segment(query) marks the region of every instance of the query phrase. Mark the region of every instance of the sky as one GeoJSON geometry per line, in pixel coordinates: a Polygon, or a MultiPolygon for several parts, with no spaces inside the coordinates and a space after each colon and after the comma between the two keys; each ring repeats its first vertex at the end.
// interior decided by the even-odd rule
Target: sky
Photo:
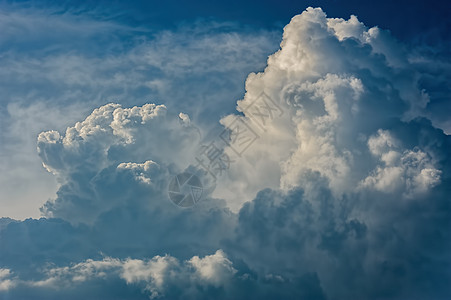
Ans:
{"type": "Polygon", "coordinates": [[[0,299],[260,299],[449,299],[451,295],[451,174],[451,112],[450,4],[445,1],[281,1],[0,1],[0,299]]]}

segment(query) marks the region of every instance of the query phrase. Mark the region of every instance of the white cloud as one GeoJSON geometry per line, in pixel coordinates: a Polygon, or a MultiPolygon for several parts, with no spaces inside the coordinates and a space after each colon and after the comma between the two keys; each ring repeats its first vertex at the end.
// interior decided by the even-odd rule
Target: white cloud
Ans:
{"type": "Polygon", "coordinates": [[[431,188],[439,184],[442,171],[435,168],[432,159],[424,152],[418,149],[408,150],[402,148],[400,141],[396,139],[386,130],[379,130],[377,135],[371,137],[368,141],[368,145],[370,152],[380,160],[380,165],[378,165],[371,175],[362,180],[362,187],[371,188],[387,193],[400,192],[405,196],[409,198],[413,197],[417,193],[425,193],[431,188]]]}
{"type": "Polygon", "coordinates": [[[67,128],[64,136],[55,131],[42,132],[38,137],[38,152],[46,168],[57,176],[58,180],[71,190],[66,199],[61,192],[56,200],[47,202],[43,212],[51,216],[68,218],[74,222],[87,221],[92,222],[96,216],[112,207],[114,201],[119,204],[124,199],[102,199],[92,182],[102,180],[102,172],[113,166],[121,177],[121,172],[128,170],[139,181],[149,184],[153,182],[153,186],[159,194],[165,193],[165,184],[169,179],[168,167],[175,172],[180,172],[189,166],[189,162],[193,161],[200,142],[198,133],[194,127],[185,126],[179,122],[179,118],[174,114],[168,114],[165,105],[146,104],[140,107],[123,108],[118,104],[108,104],[93,111],[84,121],[78,122],[73,126],[67,128]],[[90,208],[90,216],[85,214],[83,207],[79,207],[79,215],[74,212],[72,205],[79,206],[78,201],[88,201],[90,208]],[[84,172],[83,178],[78,177],[79,172],[84,172]],[[72,193],[78,195],[73,199],[72,193]]]}
{"type": "Polygon", "coordinates": [[[7,269],[0,268],[0,291],[6,291],[10,289],[11,288],[15,287],[16,283],[15,279],[12,278],[12,275],[11,270],[7,269]]]}
{"type": "MultiPolygon", "coordinates": [[[[385,154],[389,154],[391,149],[395,148],[393,149],[399,148],[400,144],[400,142],[393,137],[390,133],[389,131],[379,129],[377,133],[377,135],[371,136],[368,141],[368,145],[370,152],[374,155],[378,156],[382,156],[385,154]]],[[[386,160],[385,158],[384,161],[386,160]]]]}
{"type": "MultiPolygon", "coordinates": [[[[367,28],[353,16],[348,20],[327,18],[321,9],[309,8],[301,14],[295,17],[285,28],[280,50],[269,57],[267,67],[264,72],[249,75],[246,81],[246,95],[238,103],[238,110],[245,114],[240,119],[251,126],[259,137],[231,169],[231,179],[220,183],[215,196],[226,198],[231,208],[237,211],[243,203],[252,199],[258,191],[266,187],[288,189],[303,185],[305,174],[313,170],[326,178],[335,196],[353,192],[360,182],[364,181],[366,186],[389,192],[397,191],[409,196],[418,191],[427,191],[438,183],[441,171],[437,169],[433,159],[420,158],[422,167],[410,167],[405,161],[415,153],[430,157],[429,150],[418,145],[402,146],[407,138],[397,135],[395,140],[386,128],[400,124],[424,115],[424,109],[429,100],[427,93],[419,85],[419,75],[405,58],[405,49],[397,46],[397,41],[388,33],[375,28],[367,28]],[[252,111],[258,104],[262,92],[266,93],[284,113],[278,116],[271,116],[269,111],[264,125],[258,123],[252,111]],[[423,169],[431,169],[426,178],[419,177],[423,169]],[[369,155],[381,156],[382,166],[369,155]],[[386,148],[394,148],[396,152],[386,152],[386,148]],[[368,145],[364,142],[370,137],[368,145]]],[[[233,130],[232,116],[226,116],[220,123],[233,130]]],[[[233,158],[235,144],[225,150],[233,158]]]]}
{"type": "Polygon", "coordinates": [[[193,266],[195,270],[201,281],[211,285],[220,286],[226,284],[237,271],[237,270],[233,268],[232,263],[226,256],[222,250],[218,250],[215,254],[201,258],[197,256],[192,257],[188,262],[189,264],[193,266]]]}
{"type": "Polygon", "coordinates": [[[175,267],[179,267],[179,262],[175,258],[168,256],[163,257],[157,256],[146,262],[141,260],[131,259],[126,260],[123,266],[123,269],[120,275],[128,284],[138,284],[145,281],[146,290],[151,293],[151,298],[158,297],[164,290],[167,277],[171,276],[171,270],[175,267]]]}
{"type": "Polygon", "coordinates": [[[158,164],[152,161],[147,161],[143,163],[122,163],[117,166],[118,169],[122,169],[129,170],[134,173],[136,179],[142,181],[142,182],[147,184],[151,184],[151,177],[150,173],[154,170],[158,170],[158,164]]]}
{"type": "Polygon", "coordinates": [[[162,256],[156,256],[150,259],[121,259],[106,257],[101,260],[89,259],[85,261],[68,266],[47,268],[44,272],[44,277],[40,280],[35,281],[18,278],[11,279],[12,273],[7,269],[0,269],[0,291],[5,291],[16,286],[23,287],[33,287],[46,288],[54,290],[62,290],[82,285],[87,282],[97,280],[110,280],[114,277],[124,280],[126,284],[139,288],[152,299],[162,297],[175,288],[186,289],[185,293],[192,293],[196,285],[218,287],[226,285],[237,272],[232,266],[232,263],[221,249],[212,254],[202,258],[195,256],[185,262],[181,262],[177,259],[168,255],[162,256]]]}

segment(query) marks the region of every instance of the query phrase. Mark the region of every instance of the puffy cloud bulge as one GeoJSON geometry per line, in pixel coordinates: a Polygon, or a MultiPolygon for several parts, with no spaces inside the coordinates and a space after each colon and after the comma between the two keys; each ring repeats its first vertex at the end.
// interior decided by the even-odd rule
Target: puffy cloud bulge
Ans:
{"type": "Polygon", "coordinates": [[[38,138],[38,152],[45,168],[57,176],[60,186],[56,197],[42,207],[44,219],[19,222],[2,218],[0,226],[0,295],[15,299],[74,299],[82,296],[104,299],[128,298],[189,299],[447,299],[451,296],[450,219],[450,137],[434,125],[427,106],[435,100],[421,84],[423,75],[410,57],[409,51],[386,32],[376,28],[367,28],[353,16],[348,20],[327,18],[321,9],[308,8],[285,27],[280,50],[270,56],[264,72],[249,75],[246,81],[246,95],[237,104],[238,113],[219,120],[223,126],[232,130],[233,121],[238,119],[253,129],[259,137],[239,158],[234,152],[237,141],[224,149],[235,160],[227,174],[219,179],[214,193],[191,209],[180,209],[172,205],[165,194],[171,175],[189,168],[200,142],[198,133],[187,115],[155,103],[127,109],[116,103],[97,108],[84,120],[67,129],[64,134],[54,131],[42,132],[38,138]],[[249,109],[263,92],[281,109],[281,114],[267,118],[262,125],[249,109]]]}

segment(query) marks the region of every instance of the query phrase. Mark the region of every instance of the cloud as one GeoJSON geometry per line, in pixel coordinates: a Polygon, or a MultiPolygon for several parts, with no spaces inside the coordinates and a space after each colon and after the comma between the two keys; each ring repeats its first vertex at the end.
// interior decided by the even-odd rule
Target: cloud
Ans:
{"type": "Polygon", "coordinates": [[[6,291],[15,286],[15,282],[10,278],[12,277],[11,270],[7,269],[4,269],[0,268],[0,291],[6,291]]]}
{"type": "Polygon", "coordinates": [[[64,137],[55,131],[42,132],[38,137],[38,152],[46,169],[54,173],[63,184],[58,193],[58,198],[45,204],[43,211],[47,216],[60,217],[77,222],[92,222],[103,212],[122,201],[120,197],[105,197],[104,193],[110,194],[107,190],[103,190],[103,184],[113,184],[117,178],[111,178],[111,170],[115,169],[119,177],[131,174],[139,181],[157,189],[159,196],[163,191],[164,182],[168,180],[168,167],[181,171],[189,165],[185,163],[193,157],[198,147],[199,140],[198,133],[191,127],[182,126],[177,115],[167,115],[167,108],[163,105],[146,104],[141,107],[123,108],[117,104],[108,104],[95,110],[84,120],[67,129],[64,137]],[[90,213],[86,214],[88,206],[90,213]],[[96,187],[102,187],[99,191],[96,187]],[[86,205],[80,205],[83,201],[86,205]]]}
{"type": "Polygon", "coordinates": [[[202,287],[220,288],[233,278],[236,271],[221,249],[212,254],[202,257],[194,256],[189,260],[181,262],[177,259],[168,255],[162,256],[156,256],[145,260],[128,258],[122,260],[109,257],[105,257],[101,260],[95,260],[91,259],[65,267],[48,267],[43,271],[44,275],[41,280],[23,280],[17,277],[9,279],[12,275],[9,269],[0,269],[1,291],[5,291],[17,285],[21,288],[39,288],[51,290],[66,290],[77,286],[82,289],[84,283],[95,280],[109,280],[113,277],[123,280],[131,289],[135,289],[147,295],[150,299],[159,298],[168,294],[174,294],[180,297],[184,295],[192,297],[202,292],[202,287]],[[174,293],[174,288],[179,290],[174,293]]]}
{"type": "Polygon", "coordinates": [[[405,150],[402,154],[397,146],[400,142],[393,138],[388,131],[379,130],[377,136],[370,137],[368,141],[368,145],[370,152],[380,160],[382,166],[378,166],[373,172],[373,174],[369,176],[362,181],[363,186],[384,192],[391,193],[399,189],[403,190],[404,195],[408,197],[413,197],[418,193],[426,192],[436,185],[440,183],[440,176],[442,172],[434,167],[429,156],[420,150],[405,150]]]}
{"type": "MultiPolygon", "coordinates": [[[[375,28],[367,28],[354,16],[348,20],[327,18],[321,9],[308,8],[285,27],[281,49],[270,56],[265,71],[248,75],[244,98],[236,103],[238,112],[219,119],[224,129],[216,138],[206,134],[232,159],[229,171],[217,178],[215,191],[191,208],[175,207],[168,198],[167,189],[171,178],[183,171],[201,173],[194,160],[203,142],[201,138],[212,126],[205,126],[187,111],[160,104],[148,104],[130,107],[112,103],[100,106],[84,119],[62,131],[45,131],[38,136],[38,153],[45,167],[56,176],[61,184],[56,198],[46,202],[42,209],[45,218],[20,222],[1,220],[0,243],[1,284],[7,286],[0,294],[14,298],[87,298],[237,299],[447,299],[451,294],[448,284],[450,277],[450,158],[451,138],[426,117],[428,104],[437,100],[421,87],[422,74],[406,57],[404,48],[388,33],[375,28]]],[[[168,65],[168,72],[178,69],[168,65]]]]}
{"type": "MultiPolygon", "coordinates": [[[[232,296],[242,300],[251,295],[258,295],[263,299],[270,299],[276,295],[286,294],[286,291],[279,291],[280,288],[290,286],[283,278],[269,274],[258,281],[247,273],[236,276],[237,271],[222,250],[217,250],[215,253],[201,257],[195,256],[188,260],[181,261],[169,255],[153,257],[149,259],[120,259],[105,257],[100,260],[89,259],[82,262],[63,267],[47,267],[41,270],[43,276],[38,280],[28,280],[15,276],[13,282],[2,281],[11,284],[7,287],[18,287],[10,291],[11,297],[39,297],[44,296],[48,299],[55,299],[62,295],[69,299],[75,299],[86,292],[97,293],[101,299],[114,298],[123,293],[118,288],[125,290],[127,295],[134,295],[138,298],[147,299],[209,299],[214,295],[222,300],[232,296]],[[39,291],[39,295],[32,295],[33,291],[39,291]],[[110,285],[115,282],[116,286],[110,285]]],[[[294,282],[308,292],[295,293],[304,296],[312,296],[316,299],[324,299],[315,277],[306,276],[294,282]]],[[[1,269],[5,276],[10,276],[9,270],[1,269]]]]}
{"type": "Polygon", "coordinates": [[[220,122],[233,133],[225,152],[237,158],[239,163],[232,165],[229,178],[221,182],[223,190],[234,191],[227,194],[218,188],[216,196],[223,194],[230,207],[238,212],[237,239],[229,246],[237,248],[236,255],[258,273],[273,272],[286,279],[308,272],[316,273],[326,294],[331,299],[368,298],[446,298],[450,291],[444,287],[449,274],[450,256],[440,251],[449,251],[451,245],[442,238],[449,235],[449,191],[449,153],[450,137],[432,126],[429,120],[424,119],[424,112],[430,99],[417,81],[421,76],[405,58],[404,49],[387,33],[375,28],[368,29],[354,17],[347,21],[340,19],[327,19],[322,10],[309,8],[285,27],[281,49],[269,57],[266,71],[247,77],[245,99],[238,101],[238,109],[244,115],[224,117],[220,122]],[[245,137],[246,127],[237,128],[237,119],[258,134],[258,138],[238,157],[236,153],[241,144],[251,140],[245,137]],[[434,278],[437,286],[428,290],[425,278],[434,278]],[[427,245],[432,239],[440,254],[427,245]],[[434,238],[427,234],[435,231],[438,235],[434,238]]]}
{"type": "MultiPolygon", "coordinates": [[[[264,72],[249,75],[246,81],[246,95],[238,103],[238,109],[244,116],[227,116],[220,122],[233,131],[233,119],[238,118],[253,129],[258,137],[246,151],[239,163],[232,166],[231,171],[234,177],[217,189],[218,198],[228,190],[226,198],[233,209],[238,210],[244,202],[251,200],[258,191],[266,187],[288,189],[302,185],[302,176],[307,171],[317,171],[328,179],[330,187],[336,196],[352,191],[365,177],[375,185],[379,174],[390,182],[389,176],[400,177],[401,181],[413,185],[420,184],[419,190],[427,190],[440,180],[440,171],[436,166],[433,150],[426,144],[412,142],[410,136],[395,136],[400,141],[397,150],[402,156],[400,166],[391,165],[384,169],[375,158],[373,151],[374,136],[381,130],[388,134],[399,129],[407,122],[417,123],[425,116],[428,103],[435,101],[421,86],[420,79],[422,75],[406,58],[407,50],[388,33],[375,27],[367,28],[353,16],[349,20],[337,19],[328,19],[322,10],[310,8],[294,18],[285,28],[281,49],[268,58],[268,65],[264,72]],[[417,152],[417,167],[410,168],[405,165],[414,157],[417,152]],[[262,92],[271,100],[262,100],[262,92]],[[368,174],[374,174],[371,180],[368,174]],[[281,114],[274,114],[277,109],[281,114]],[[243,187],[240,182],[247,182],[243,187]]],[[[225,150],[232,158],[237,156],[235,150],[243,140],[239,140],[225,150]]],[[[414,135],[414,131],[399,134],[414,135]]],[[[438,139],[448,139],[444,136],[438,139]]]]}
{"type": "Polygon", "coordinates": [[[238,271],[233,268],[231,261],[227,259],[223,251],[219,250],[213,255],[207,256],[202,259],[197,256],[192,257],[189,261],[189,264],[193,266],[196,272],[196,274],[201,280],[201,282],[205,282],[211,284],[215,286],[220,286],[227,282],[238,271]]]}
{"type": "MultiPolygon", "coordinates": [[[[0,39],[0,51],[12,55],[16,55],[21,52],[30,54],[42,51],[48,52],[55,52],[64,47],[71,46],[73,50],[81,50],[80,44],[100,39],[106,44],[110,44],[119,34],[124,35],[133,28],[118,23],[110,22],[104,17],[97,13],[91,11],[91,15],[96,15],[96,18],[82,14],[73,9],[49,8],[38,8],[32,4],[24,5],[7,3],[2,3],[2,9],[0,13],[0,25],[3,29],[3,33],[0,39]],[[14,50],[15,54],[7,52],[14,50]]],[[[102,50],[98,47],[96,47],[96,52],[102,50]]],[[[92,45],[100,45],[94,43],[92,45]]]]}
{"type": "Polygon", "coordinates": [[[58,186],[54,179],[43,171],[40,160],[36,154],[35,139],[40,132],[52,129],[61,131],[88,115],[93,109],[111,102],[120,103],[125,106],[142,105],[147,102],[165,103],[167,107],[186,113],[203,124],[213,125],[222,114],[233,112],[235,101],[243,92],[243,80],[250,71],[263,68],[268,54],[277,49],[279,33],[265,30],[244,29],[238,24],[228,22],[200,21],[181,24],[169,30],[157,30],[128,25],[120,15],[105,16],[105,8],[94,10],[88,9],[46,8],[14,4],[2,4],[1,25],[3,34],[0,38],[0,90],[2,94],[0,101],[0,165],[0,198],[3,205],[2,216],[12,216],[23,219],[30,216],[39,217],[39,208],[44,202],[53,197],[58,186]],[[18,182],[28,186],[27,190],[16,187],[18,182]]]}

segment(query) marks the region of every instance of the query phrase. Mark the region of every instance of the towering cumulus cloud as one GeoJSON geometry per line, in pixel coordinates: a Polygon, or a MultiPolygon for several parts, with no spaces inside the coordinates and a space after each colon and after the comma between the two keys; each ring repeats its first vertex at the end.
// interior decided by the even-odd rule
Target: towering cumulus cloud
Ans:
{"type": "Polygon", "coordinates": [[[0,295],[10,299],[353,299],[449,299],[451,274],[450,137],[434,125],[427,106],[435,100],[422,84],[422,74],[405,47],[384,31],[366,27],[353,16],[349,20],[328,18],[321,9],[308,8],[285,27],[280,50],[269,57],[266,69],[261,73],[249,75],[246,81],[246,95],[237,104],[238,113],[219,119],[227,134],[221,134],[225,153],[233,160],[227,173],[217,179],[215,191],[190,209],[180,209],[167,199],[167,187],[173,175],[196,166],[192,161],[201,142],[199,132],[188,115],[162,105],[147,104],[140,107],[124,108],[117,103],[96,108],[89,117],[63,132],[50,131],[41,133],[38,138],[38,151],[45,168],[56,175],[61,184],[56,197],[41,207],[45,218],[20,222],[6,219],[0,221],[0,295]]]}

